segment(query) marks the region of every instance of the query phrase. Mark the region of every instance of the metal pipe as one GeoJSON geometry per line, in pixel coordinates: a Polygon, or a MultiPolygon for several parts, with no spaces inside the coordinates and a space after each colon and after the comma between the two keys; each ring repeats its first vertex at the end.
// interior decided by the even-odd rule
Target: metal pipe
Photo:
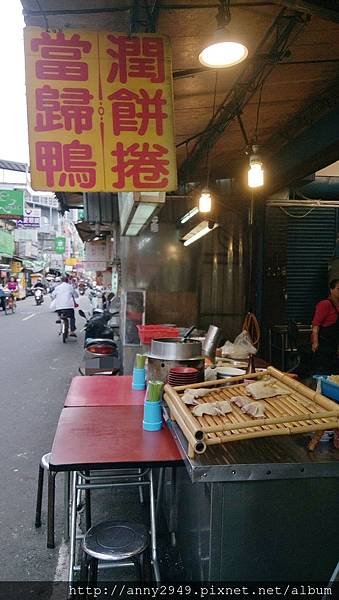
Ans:
{"type": "Polygon", "coordinates": [[[70,472],[65,472],[64,475],[64,538],[66,543],[69,539],[69,521],[70,499],[70,472]]]}
{"type": "Polygon", "coordinates": [[[72,484],[71,487],[72,491],[71,502],[71,517],[70,540],[70,549],[69,572],[68,579],[69,583],[73,583],[73,572],[75,560],[75,555],[76,533],[76,513],[77,499],[76,480],[78,476],[76,472],[72,472],[71,476],[71,480],[72,484]]]}
{"type": "MultiPolygon", "coordinates": [[[[72,15],[95,14],[100,14],[122,12],[128,12],[132,8],[128,5],[122,6],[81,9],[67,9],[41,10],[23,10],[23,16],[40,16],[45,15],[49,16],[58,15],[72,15]]],[[[171,4],[162,5],[158,8],[162,10],[181,10],[210,9],[219,7],[218,3],[214,4],[179,4],[181,5],[171,4]]],[[[231,2],[229,7],[238,8],[248,8],[266,6],[271,6],[276,4],[276,2],[270,1],[267,2],[263,1],[259,2],[241,2],[237,3],[231,2]]]]}
{"type": "Polygon", "coordinates": [[[151,470],[149,475],[150,493],[150,508],[151,530],[151,545],[152,559],[155,577],[158,584],[161,580],[160,577],[160,573],[157,559],[156,536],[156,528],[155,507],[154,492],[153,471],[151,470]]]}

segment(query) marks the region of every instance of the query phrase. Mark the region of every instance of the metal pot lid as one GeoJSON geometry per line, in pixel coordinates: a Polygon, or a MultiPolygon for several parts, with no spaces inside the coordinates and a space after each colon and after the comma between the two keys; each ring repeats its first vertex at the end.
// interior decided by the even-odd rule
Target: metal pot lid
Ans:
{"type": "Polygon", "coordinates": [[[162,361],[175,362],[181,362],[183,363],[193,361],[203,361],[206,359],[203,355],[195,357],[190,358],[178,359],[164,358],[163,356],[155,355],[151,353],[144,353],[144,355],[148,358],[162,361]]]}

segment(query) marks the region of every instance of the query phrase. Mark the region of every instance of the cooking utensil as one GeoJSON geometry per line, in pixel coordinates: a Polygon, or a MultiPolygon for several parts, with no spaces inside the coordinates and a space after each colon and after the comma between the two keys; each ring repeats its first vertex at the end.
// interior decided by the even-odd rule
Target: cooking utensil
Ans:
{"type": "Polygon", "coordinates": [[[189,337],[196,327],[194,324],[193,326],[188,329],[184,335],[182,339],[183,342],[185,343],[189,337]]]}
{"type": "Polygon", "coordinates": [[[204,340],[202,348],[204,355],[213,360],[214,360],[217,347],[219,339],[220,339],[221,331],[217,326],[211,325],[210,326],[204,340]]]}

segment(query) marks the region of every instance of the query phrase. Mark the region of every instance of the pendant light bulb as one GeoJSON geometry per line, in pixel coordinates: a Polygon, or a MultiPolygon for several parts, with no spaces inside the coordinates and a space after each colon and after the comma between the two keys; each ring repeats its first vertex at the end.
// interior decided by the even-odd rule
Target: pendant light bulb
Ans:
{"type": "Polygon", "coordinates": [[[222,36],[224,39],[220,41],[220,34],[218,35],[219,41],[216,40],[211,42],[199,55],[199,60],[202,65],[212,68],[224,68],[236,65],[245,60],[248,55],[247,47],[239,42],[228,40],[226,33],[222,36]]]}
{"type": "Polygon", "coordinates": [[[238,41],[231,38],[226,28],[230,24],[231,18],[228,0],[219,0],[218,14],[216,15],[217,27],[214,35],[210,42],[202,51],[199,55],[199,62],[205,66],[212,68],[223,68],[232,66],[238,64],[244,60],[248,54],[248,50],[245,45],[238,41]]]}
{"type": "Polygon", "coordinates": [[[258,146],[253,146],[253,153],[250,157],[249,161],[248,180],[248,186],[251,188],[256,188],[264,186],[264,176],[263,163],[259,155],[257,154],[258,150],[258,146]]]}
{"type": "Polygon", "coordinates": [[[208,213],[211,211],[212,205],[212,200],[211,195],[208,189],[206,188],[204,189],[203,189],[199,199],[199,212],[204,213],[208,213]]]}

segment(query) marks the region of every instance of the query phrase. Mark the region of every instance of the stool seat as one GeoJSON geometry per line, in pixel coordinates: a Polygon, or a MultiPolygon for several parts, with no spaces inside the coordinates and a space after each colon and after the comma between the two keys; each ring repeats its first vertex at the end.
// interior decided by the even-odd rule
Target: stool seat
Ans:
{"type": "Polygon", "coordinates": [[[102,522],[89,529],[84,538],[83,543],[83,549],[86,554],[98,560],[102,560],[119,561],[131,558],[144,552],[149,547],[149,534],[147,529],[144,525],[123,521],[110,521],[102,522]]]}
{"type": "Polygon", "coordinates": [[[43,455],[41,459],[41,465],[45,470],[49,470],[49,466],[51,453],[46,453],[48,454],[43,455]]]}

